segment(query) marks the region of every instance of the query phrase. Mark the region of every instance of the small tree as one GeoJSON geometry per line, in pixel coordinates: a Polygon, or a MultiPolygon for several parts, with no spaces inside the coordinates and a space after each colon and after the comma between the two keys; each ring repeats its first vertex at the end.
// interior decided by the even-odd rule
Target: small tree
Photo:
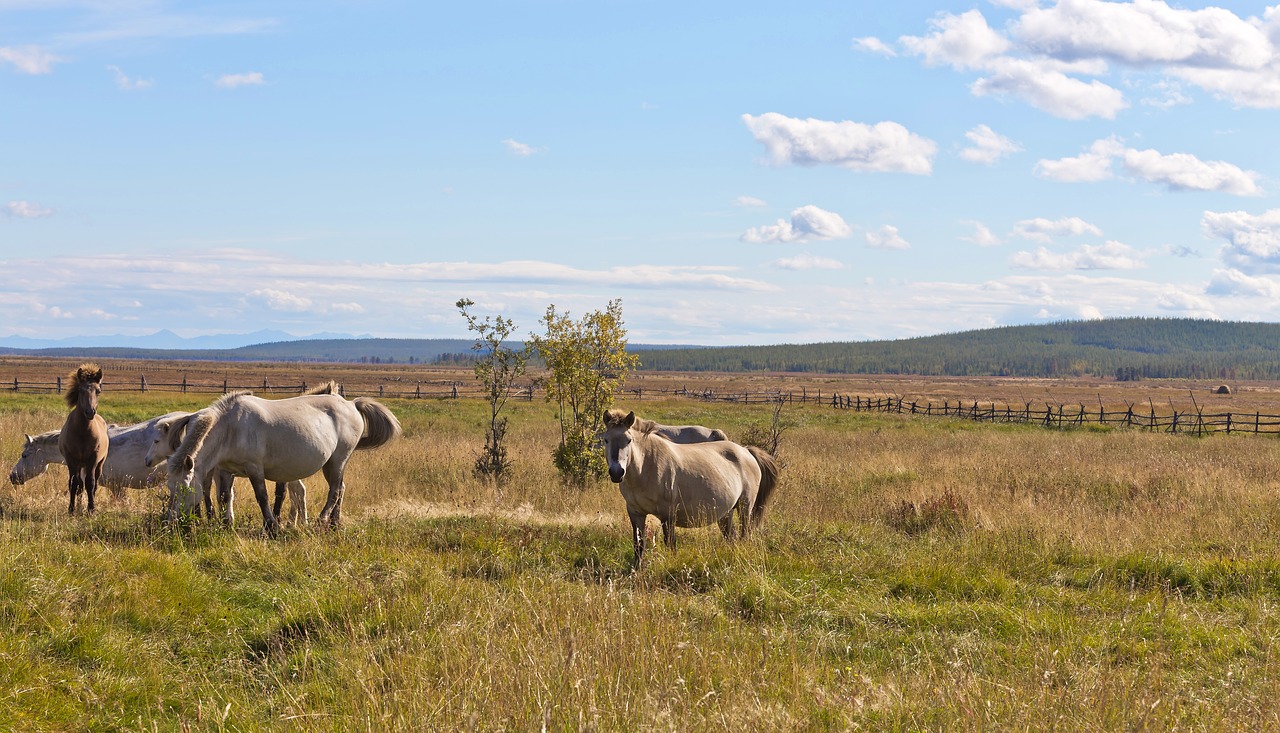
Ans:
{"type": "Polygon", "coordinates": [[[474,471],[479,475],[494,478],[500,485],[512,463],[506,456],[504,441],[508,420],[500,414],[511,394],[514,381],[525,373],[527,357],[523,350],[518,352],[504,345],[505,340],[513,334],[516,328],[512,320],[497,316],[480,319],[468,310],[475,303],[466,297],[457,301],[456,306],[467,321],[468,329],[476,334],[476,341],[472,348],[478,354],[474,367],[475,376],[482,385],[490,408],[490,422],[486,432],[485,449],[475,462],[474,471]]]}
{"type": "Polygon", "coordinates": [[[545,381],[547,401],[556,402],[561,431],[561,442],[553,452],[554,463],[564,479],[578,486],[605,474],[606,468],[602,455],[596,448],[596,434],[601,430],[604,411],[612,406],[615,392],[622,387],[628,374],[639,366],[639,359],[626,351],[627,342],[620,300],[611,300],[605,311],[592,311],[577,322],[550,304],[541,322],[546,334],[530,336],[529,346],[543,361],[548,371],[545,381]]]}

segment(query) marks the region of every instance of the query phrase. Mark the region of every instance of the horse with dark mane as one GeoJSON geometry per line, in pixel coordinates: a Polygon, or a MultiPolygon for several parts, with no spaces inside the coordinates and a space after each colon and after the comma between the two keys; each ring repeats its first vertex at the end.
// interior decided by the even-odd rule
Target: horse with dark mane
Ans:
{"type": "Polygon", "coordinates": [[[69,375],[70,387],[64,396],[67,404],[71,409],[59,434],[58,447],[68,468],[69,513],[74,515],[80,491],[84,490],[87,502],[87,512],[91,514],[95,511],[95,493],[109,449],[109,436],[105,420],[97,414],[103,376],[103,372],[99,365],[88,363],[80,366],[69,375]]]}

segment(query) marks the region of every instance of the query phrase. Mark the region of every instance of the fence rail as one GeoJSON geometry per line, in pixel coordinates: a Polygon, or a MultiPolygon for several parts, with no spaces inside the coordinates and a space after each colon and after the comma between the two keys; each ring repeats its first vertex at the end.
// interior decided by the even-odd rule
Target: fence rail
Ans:
{"type": "MultiPolygon", "coordinates": [[[[990,402],[944,400],[941,404],[898,397],[861,397],[804,388],[797,390],[772,389],[732,391],[680,387],[669,389],[624,388],[620,398],[633,401],[674,397],[703,401],[742,404],[817,404],[838,409],[964,419],[979,422],[1035,424],[1051,428],[1081,427],[1087,425],[1114,426],[1166,432],[1195,434],[1226,433],[1280,434],[1280,415],[1259,413],[1205,412],[1201,409],[1157,411],[1153,405],[1144,411],[1128,404],[1124,410],[1090,406],[1043,403],[1043,408],[1028,402],[1020,406],[990,402]]],[[[135,381],[109,384],[112,392],[160,392],[224,394],[231,391],[248,390],[259,394],[280,395],[301,394],[314,384],[276,384],[265,378],[259,382],[234,384],[227,380],[196,380],[185,376],[179,381],[151,381],[143,374],[135,381]]],[[[478,383],[458,381],[389,381],[340,386],[343,395],[409,399],[484,399],[488,394],[478,383]]],[[[62,393],[65,378],[59,377],[42,381],[13,379],[0,382],[0,389],[17,393],[62,393]]],[[[513,386],[511,398],[531,401],[542,391],[535,382],[513,386]]]]}

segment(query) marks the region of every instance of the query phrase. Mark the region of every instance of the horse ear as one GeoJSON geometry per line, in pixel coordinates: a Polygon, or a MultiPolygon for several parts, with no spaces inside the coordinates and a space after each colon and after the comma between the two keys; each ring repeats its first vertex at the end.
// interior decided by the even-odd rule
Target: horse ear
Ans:
{"type": "Polygon", "coordinates": [[[171,450],[175,452],[178,450],[181,444],[183,430],[191,419],[192,415],[187,415],[165,425],[165,429],[168,433],[168,443],[171,450]]]}
{"type": "Polygon", "coordinates": [[[24,434],[25,440],[24,445],[29,445],[33,443],[34,442],[32,437],[28,434],[24,434]]]}
{"type": "Polygon", "coordinates": [[[195,465],[194,460],[190,455],[183,456],[182,467],[184,471],[189,471],[193,469],[195,465]]]}
{"type": "Polygon", "coordinates": [[[633,426],[636,420],[636,416],[634,411],[630,411],[624,419],[623,423],[627,429],[633,426]]]}

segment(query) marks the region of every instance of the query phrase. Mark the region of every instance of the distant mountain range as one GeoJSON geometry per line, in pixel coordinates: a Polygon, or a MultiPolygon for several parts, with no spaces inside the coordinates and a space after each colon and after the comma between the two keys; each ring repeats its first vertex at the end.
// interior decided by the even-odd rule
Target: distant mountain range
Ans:
{"type": "MultiPolygon", "coordinates": [[[[1280,379],[1280,324],[1189,319],[1128,318],[995,328],[901,340],[727,347],[631,344],[629,349],[639,353],[643,369],[663,371],[754,371],[971,376],[991,375],[1045,377],[1094,375],[1122,379],[1165,378],[1280,379]]],[[[469,339],[390,339],[319,334],[304,340],[273,331],[184,339],[166,330],[146,337],[114,337],[71,339],[50,342],[0,337],[0,353],[79,357],[233,361],[293,361],[399,363],[466,363],[474,342],[469,339]]]]}

